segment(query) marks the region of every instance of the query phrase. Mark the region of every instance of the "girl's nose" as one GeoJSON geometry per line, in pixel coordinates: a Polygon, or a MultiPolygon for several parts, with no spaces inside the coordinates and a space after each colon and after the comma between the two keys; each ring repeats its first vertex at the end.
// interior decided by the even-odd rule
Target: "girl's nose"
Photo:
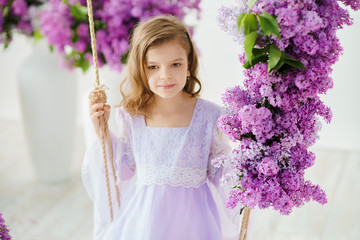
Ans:
{"type": "Polygon", "coordinates": [[[165,69],[162,71],[161,71],[160,75],[160,79],[163,80],[171,79],[171,74],[165,69]]]}

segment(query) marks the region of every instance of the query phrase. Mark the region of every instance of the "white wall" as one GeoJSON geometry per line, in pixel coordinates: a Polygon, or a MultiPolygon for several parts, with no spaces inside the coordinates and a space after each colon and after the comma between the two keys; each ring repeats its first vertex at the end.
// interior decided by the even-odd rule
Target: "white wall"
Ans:
{"type": "Polygon", "coordinates": [[[323,98],[326,104],[331,107],[333,114],[333,118],[330,124],[323,124],[323,128],[320,134],[320,139],[317,144],[320,146],[326,146],[332,148],[336,148],[352,150],[360,150],[360,77],[359,73],[360,69],[360,62],[359,58],[360,54],[360,50],[359,46],[360,40],[360,11],[352,14],[354,17],[354,24],[338,31],[338,36],[344,49],[344,52],[339,61],[334,65],[333,70],[334,87],[323,98]]]}
{"type": "MultiPolygon", "coordinates": [[[[334,89],[329,91],[324,98],[325,102],[332,108],[334,114],[332,123],[329,125],[324,125],[321,134],[321,139],[317,142],[316,147],[326,147],[360,151],[360,112],[358,104],[360,101],[360,77],[356,74],[360,68],[359,58],[360,54],[360,49],[357,44],[360,42],[360,13],[355,13],[355,24],[340,31],[338,35],[344,48],[344,53],[339,62],[335,64],[333,73],[334,81],[334,89]]],[[[226,34],[220,29],[216,20],[217,14],[217,10],[222,4],[229,5],[233,1],[225,0],[204,0],[202,4],[202,18],[198,23],[194,39],[200,51],[200,75],[203,85],[203,91],[202,96],[215,102],[221,104],[221,94],[229,87],[236,85],[240,85],[243,79],[242,68],[237,59],[240,47],[233,42],[231,37],[226,34]]],[[[16,77],[16,72],[23,59],[28,55],[31,50],[32,41],[24,37],[16,35],[13,42],[7,50],[0,50],[0,120],[21,121],[21,116],[16,77]]]]}

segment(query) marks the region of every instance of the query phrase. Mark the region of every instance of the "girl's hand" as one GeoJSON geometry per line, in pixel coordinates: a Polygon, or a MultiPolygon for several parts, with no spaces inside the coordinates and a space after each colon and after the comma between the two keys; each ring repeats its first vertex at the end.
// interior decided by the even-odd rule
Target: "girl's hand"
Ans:
{"type": "Polygon", "coordinates": [[[109,120],[111,107],[110,106],[103,103],[99,103],[93,102],[91,104],[90,102],[89,113],[89,114],[93,124],[95,132],[98,138],[100,138],[100,134],[99,117],[104,115],[105,116],[105,120],[106,122],[109,120]]]}

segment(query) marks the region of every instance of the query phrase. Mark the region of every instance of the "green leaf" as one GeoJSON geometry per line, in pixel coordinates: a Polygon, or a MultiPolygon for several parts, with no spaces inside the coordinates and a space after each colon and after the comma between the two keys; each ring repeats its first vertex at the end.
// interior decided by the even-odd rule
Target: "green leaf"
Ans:
{"type": "Polygon", "coordinates": [[[280,60],[282,56],[282,52],[274,45],[270,45],[269,54],[268,71],[268,73],[274,69],[276,67],[280,60]]]}
{"type": "Polygon", "coordinates": [[[250,68],[258,63],[262,62],[265,63],[268,61],[268,56],[266,55],[260,55],[262,54],[255,56],[252,57],[252,61],[251,65],[249,61],[248,61],[242,66],[246,69],[249,69],[250,68]]]}
{"type": "Polygon", "coordinates": [[[94,27],[96,31],[100,29],[105,29],[107,28],[107,24],[103,22],[98,20],[94,20],[94,27]]]}
{"type": "Polygon", "coordinates": [[[249,0],[248,3],[248,9],[250,10],[254,4],[255,4],[257,0],[249,0]]]}
{"type": "Polygon", "coordinates": [[[80,36],[78,35],[76,30],[73,30],[73,34],[71,38],[73,44],[74,43],[75,43],[80,40],[80,36]]]}
{"type": "Polygon", "coordinates": [[[246,36],[253,32],[258,30],[258,22],[255,14],[247,14],[245,18],[243,27],[244,29],[244,35],[246,36]]]}
{"type": "Polygon", "coordinates": [[[50,52],[54,52],[54,46],[53,45],[49,45],[49,48],[50,52]]]}
{"type": "Polygon", "coordinates": [[[88,60],[84,58],[84,53],[82,53],[78,54],[77,58],[75,58],[74,65],[81,68],[84,74],[88,69],[89,69],[90,65],[88,60]]]}
{"type": "Polygon", "coordinates": [[[122,64],[126,64],[127,62],[128,57],[129,53],[129,51],[126,52],[126,53],[121,56],[121,62],[122,64]]]}
{"type": "Polygon", "coordinates": [[[86,21],[88,17],[87,14],[88,14],[87,7],[83,6],[79,3],[78,2],[74,5],[71,5],[69,4],[70,11],[73,16],[76,20],[85,21],[86,21]]]}
{"type": "Polygon", "coordinates": [[[242,213],[245,208],[246,207],[242,207],[240,210],[239,215],[243,214],[242,213]]]}
{"type": "Polygon", "coordinates": [[[255,135],[251,132],[250,132],[246,134],[242,134],[240,137],[240,141],[244,138],[249,138],[254,141],[256,141],[256,139],[255,135]]]}
{"type": "Polygon", "coordinates": [[[10,30],[11,29],[7,29],[5,32],[6,34],[4,42],[4,49],[7,49],[12,39],[12,34],[10,30]]]}
{"type": "Polygon", "coordinates": [[[45,37],[41,34],[41,33],[39,29],[35,29],[33,32],[33,36],[35,40],[35,42],[37,42],[42,39],[45,37]]]}
{"type": "Polygon", "coordinates": [[[7,4],[3,9],[1,9],[0,10],[2,10],[2,13],[4,19],[6,19],[8,14],[9,14],[10,8],[11,8],[14,1],[15,0],[10,0],[7,4]]]}
{"type": "Polygon", "coordinates": [[[273,70],[279,70],[284,64],[284,62],[285,52],[282,51],[281,53],[281,57],[279,61],[275,67],[274,66],[273,70]]]}
{"type": "Polygon", "coordinates": [[[268,53],[269,51],[269,45],[265,46],[267,47],[261,48],[253,48],[252,52],[254,56],[255,55],[260,55],[260,54],[264,55],[268,53]]]}
{"type": "Polygon", "coordinates": [[[85,72],[89,69],[90,65],[88,60],[83,60],[79,66],[80,66],[84,74],[85,73],[87,73],[85,72]]]}
{"type": "Polygon", "coordinates": [[[287,60],[293,61],[297,61],[297,60],[287,55],[286,55],[284,59],[287,60]]]}
{"type": "Polygon", "coordinates": [[[237,20],[237,24],[239,32],[243,26],[245,18],[246,18],[247,14],[248,13],[240,13],[242,14],[238,15],[237,20]]]}
{"type": "Polygon", "coordinates": [[[243,63],[243,67],[246,69],[248,69],[252,67],[249,61],[247,61],[247,63],[246,61],[244,65],[243,63]]]}
{"type": "Polygon", "coordinates": [[[246,55],[246,56],[249,60],[251,64],[252,63],[251,61],[252,51],[255,45],[258,35],[256,31],[253,32],[246,36],[246,38],[244,42],[244,48],[246,55]]]}
{"type": "Polygon", "coordinates": [[[9,45],[10,42],[7,38],[4,43],[4,49],[7,49],[9,45]]]}
{"type": "Polygon", "coordinates": [[[261,30],[263,34],[263,35],[268,36],[271,34],[274,34],[279,39],[281,39],[279,27],[277,22],[276,18],[275,18],[266,12],[262,12],[262,14],[260,15],[258,15],[258,17],[260,24],[261,30]]]}
{"type": "Polygon", "coordinates": [[[286,56],[284,60],[284,63],[292,67],[298,68],[301,69],[306,69],[306,68],[301,62],[287,56],[286,56]]]}

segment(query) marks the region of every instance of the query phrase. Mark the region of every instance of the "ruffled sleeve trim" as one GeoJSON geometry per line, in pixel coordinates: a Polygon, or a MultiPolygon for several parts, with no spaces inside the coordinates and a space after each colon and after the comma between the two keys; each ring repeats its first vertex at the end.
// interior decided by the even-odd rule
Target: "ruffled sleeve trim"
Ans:
{"type": "MultiPolygon", "coordinates": [[[[82,167],[82,181],[88,194],[94,205],[94,239],[101,239],[103,235],[110,223],[110,216],[108,202],[106,183],[105,178],[104,163],[100,141],[96,139],[86,152],[82,167]]],[[[119,210],[117,204],[116,189],[114,184],[118,186],[120,193],[120,199],[125,194],[127,190],[134,182],[136,165],[131,150],[129,135],[129,124],[126,123],[126,116],[119,110],[117,113],[117,122],[120,130],[119,139],[111,132],[110,135],[113,152],[114,168],[115,166],[116,183],[114,182],[114,178],[110,161],[108,160],[109,177],[111,192],[112,205],[114,216],[119,210]]],[[[107,152],[107,157],[109,158],[109,153],[107,152]]]]}

